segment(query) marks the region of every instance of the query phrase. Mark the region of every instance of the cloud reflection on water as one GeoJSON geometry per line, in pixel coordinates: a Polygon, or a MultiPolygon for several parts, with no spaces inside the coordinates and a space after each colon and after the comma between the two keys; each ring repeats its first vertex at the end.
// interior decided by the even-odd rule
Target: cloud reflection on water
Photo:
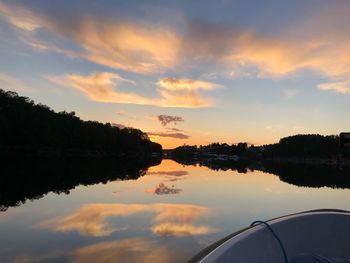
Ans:
{"type": "Polygon", "coordinates": [[[157,187],[153,188],[149,188],[145,189],[146,194],[147,193],[151,193],[159,195],[179,194],[182,190],[182,189],[175,188],[175,186],[174,185],[170,186],[171,187],[165,185],[164,183],[160,183],[157,187]]]}
{"type": "Polygon", "coordinates": [[[180,180],[187,178],[188,172],[189,171],[179,170],[162,170],[160,171],[149,171],[148,170],[147,175],[151,175],[162,176],[167,179],[164,181],[170,181],[172,182],[180,180]]]}
{"type": "Polygon", "coordinates": [[[172,170],[170,171],[149,171],[148,170],[147,175],[160,175],[177,176],[183,176],[188,175],[188,172],[187,171],[179,170],[172,170]]]}
{"type": "Polygon", "coordinates": [[[176,255],[172,255],[171,251],[161,246],[157,246],[149,240],[143,239],[127,239],[120,241],[104,242],[87,246],[76,250],[72,254],[74,263],[97,262],[107,262],[105,263],[114,262],[169,262],[171,257],[176,255]]]}
{"type": "Polygon", "coordinates": [[[210,209],[205,207],[188,204],[89,204],[83,206],[75,212],[62,218],[56,218],[45,221],[39,224],[39,227],[47,228],[51,228],[56,231],[62,232],[77,231],[81,234],[96,237],[107,236],[116,231],[126,230],[127,226],[114,227],[106,220],[112,217],[129,217],[136,214],[149,213],[153,215],[150,225],[145,226],[150,229],[153,234],[160,236],[169,235],[173,236],[196,235],[201,235],[211,233],[217,230],[207,225],[195,225],[195,222],[199,219],[210,214],[210,209]]]}
{"type": "Polygon", "coordinates": [[[156,242],[153,240],[142,238],[131,238],[127,239],[114,241],[107,241],[89,245],[69,251],[58,251],[40,255],[29,255],[16,257],[11,263],[25,263],[58,262],[86,263],[95,262],[113,263],[116,262],[141,262],[146,263],[150,262],[154,263],[161,262],[180,262],[180,255],[176,251],[156,242]]]}

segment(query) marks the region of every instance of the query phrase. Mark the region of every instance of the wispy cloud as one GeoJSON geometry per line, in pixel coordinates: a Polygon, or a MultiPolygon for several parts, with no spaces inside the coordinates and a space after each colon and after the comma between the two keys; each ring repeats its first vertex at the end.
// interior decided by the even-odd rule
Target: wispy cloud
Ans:
{"type": "Polygon", "coordinates": [[[178,139],[187,139],[191,138],[187,135],[182,133],[176,133],[160,132],[147,132],[148,135],[152,137],[154,136],[157,137],[168,137],[178,139]]]}
{"type": "Polygon", "coordinates": [[[320,84],[318,85],[318,89],[325,91],[330,91],[341,94],[350,94],[350,81],[348,82],[340,82],[326,83],[320,84]]]}
{"type": "Polygon", "coordinates": [[[215,89],[220,86],[216,84],[199,80],[186,79],[164,78],[158,81],[159,91],[161,96],[166,100],[168,105],[192,105],[192,107],[208,107],[213,105],[213,102],[208,98],[203,97],[200,91],[210,91],[215,89]]]}
{"type": "Polygon", "coordinates": [[[170,171],[163,171],[147,172],[148,175],[161,175],[178,176],[183,176],[188,175],[188,172],[187,171],[177,170],[172,170],[170,171]]]}
{"type": "Polygon", "coordinates": [[[185,176],[189,174],[188,173],[187,171],[177,170],[171,170],[169,171],[153,171],[155,172],[149,171],[148,170],[147,175],[160,175],[162,178],[163,176],[167,179],[165,181],[173,182],[184,179],[187,177],[185,176]]]}
{"type": "MultiPolygon", "coordinates": [[[[350,77],[350,65],[347,53],[348,45],[346,40],[350,40],[350,35],[346,32],[335,32],[328,34],[323,34],[322,30],[315,30],[306,35],[302,39],[286,34],[271,35],[267,36],[250,29],[246,29],[209,24],[204,22],[189,22],[186,37],[187,42],[184,51],[191,58],[196,57],[198,62],[205,60],[211,62],[223,64],[228,69],[230,69],[234,76],[241,75],[245,76],[249,72],[254,73],[258,77],[284,77],[301,70],[308,69],[332,78],[341,76],[350,77]],[[343,59],[334,61],[334,57],[338,57],[343,59]]],[[[319,29],[325,24],[324,18],[323,21],[319,21],[319,25],[313,25],[319,29]]],[[[296,28],[294,31],[300,32],[300,28],[296,28]]],[[[346,10],[350,10],[349,5],[346,10]]],[[[319,16],[317,13],[313,16],[319,16]]],[[[333,19],[338,19],[333,16],[333,19]]]]}
{"type": "Polygon", "coordinates": [[[184,133],[185,131],[181,129],[175,128],[171,128],[167,127],[166,130],[174,132],[179,132],[184,133]]]}
{"type": "Polygon", "coordinates": [[[79,45],[83,49],[80,51],[69,51],[49,43],[44,44],[29,38],[23,39],[35,48],[50,50],[61,53],[74,54],[75,57],[83,58],[108,67],[122,69],[142,73],[159,72],[164,68],[172,67],[176,64],[177,56],[177,51],[179,47],[179,40],[176,34],[167,28],[138,22],[134,22],[124,19],[104,19],[97,17],[93,17],[81,14],[74,14],[70,12],[65,12],[65,18],[57,17],[57,13],[43,13],[31,10],[21,5],[0,3],[0,14],[5,17],[10,24],[20,29],[34,34],[36,30],[43,29],[62,37],[70,40],[79,45]]]}
{"type": "Polygon", "coordinates": [[[40,28],[42,22],[38,16],[34,13],[28,9],[20,5],[10,4],[5,4],[4,2],[0,2],[0,14],[7,18],[10,23],[16,27],[26,31],[34,31],[39,28],[40,28]]]}
{"type": "Polygon", "coordinates": [[[170,249],[163,244],[152,239],[138,238],[131,238],[127,239],[100,242],[77,248],[71,251],[55,251],[46,253],[36,254],[20,255],[15,257],[12,263],[33,263],[56,262],[64,262],[68,258],[75,263],[102,262],[106,263],[125,262],[134,262],[157,263],[174,261],[177,262],[181,261],[181,257],[179,257],[177,252],[173,249],[170,249]]]}
{"type": "Polygon", "coordinates": [[[168,262],[176,258],[176,254],[160,244],[158,244],[151,240],[139,238],[127,239],[122,240],[101,242],[83,247],[75,250],[68,254],[73,260],[74,263],[101,262],[109,263],[116,262],[168,262]]]}
{"type": "Polygon", "coordinates": [[[86,76],[74,74],[70,74],[62,77],[47,77],[51,81],[61,85],[74,88],[82,92],[86,95],[92,100],[100,102],[130,103],[135,104],[153,104],[153,100],[140,96],[134,93],[123,92],[115,90],[115,89],[120,82],[125,80],[117,74],[108,72],[97,72],[86,76]]]}
{"type": "Polygon", "coordinates": [[[63,76],[49,76],[48,79],[57,84],[76,89],[88,96],[91,100],[101,102],[108,102],[130,104],[151,105],[161,107],[181,107],[188,108],[209,106],[208,102],[202,99],[199,94],[191,91],[182,89],[179,91],[174,88],[168,90],[161,87],[159,89],[159,97],[155,98],[148,98],[132,92],[123,92],[118,90],[118,85],[123,82],[128,84],[129,80],[122,78],[119,74],[108,72],[96,72],[89,75],[70,74],[63,76]]]}
{"type": "Polygon", "coordinates": [[[186,79],[168,78],[164,78],[160,80],[159,79],[158,84],[159,86],[167,90],[174,91],[191,91],[193,92],[199,90],[212,90],[217,89],[219,85],[209,82],[198,80],[186,79]]]}
{"type": "Polygon", "coordinates": [[[181,225],[170,223],[164,223],[166,224],[161,224],[154,226],[152,230],[156,235],[161,236],[178,236],[197,235],[202,235],[213,231],[207,226],[201,226],[185,225],[181,225]]]}

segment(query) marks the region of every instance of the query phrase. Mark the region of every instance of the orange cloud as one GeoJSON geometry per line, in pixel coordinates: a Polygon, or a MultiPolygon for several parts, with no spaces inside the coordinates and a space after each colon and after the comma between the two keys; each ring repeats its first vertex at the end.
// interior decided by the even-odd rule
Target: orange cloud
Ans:
{"type": "Polygon", "coordinates": [[[195,248],[189,249],[181,249],[181,253],[178,253],[179,248],[174,249],[174,246],[168,246],[163,243],[151,239],[141,238],[129,238],[129,239],[101,242],[89,245],[70,251],[61,251],[57,250],[46,254],[25,255],[17,256],[11,263],[38,263],[51,261],[56,262],[65,262],[68,257],[71,263],[80,263],[101,262],[105,263],[126,262],[162,263],[163,262],[181,262],[185,259],[193,256],[193,251],[199,249],[198,244],[194,243],[195,248]]]}
{"type": "Polygon", "coordinates": [[[188,175],[188,172],[187,171],[177,170],[172,170],[170,171],[153,171],[153,172],[151,171],[147,172],[147,175],[160,175],[177,176],[183,176],[188,175]]]}
{"type": "MultiPolygon", "coordinates": [[[[316,12],[310,15],[317,17],[318,24],[313,22],[312,32],[307,26],[310,22],[306,19],[295,27],[291,26],[285,32],[281,32],[277,35],[270,35],[268,36],[259,34],[250,29],[239,29],[220,25],[216,25],[205,23],[188,23],[187,32],[185,36],[186,42],[182,49],[188,58],[196,58],[197,63],[218,63],[218,66],[223,65],[235,76],[239,75],[248,76],[247,72],[254,73],[253,75],[260,77],[284,77],[301,70],[308,69],[332,78],[337,77],[350,77],[350,62],[348,52],[350,36],[347,31],[341,31],[336,32],[333,28],[342,28],[342,26],[332,27],[332,31],[325,29],[323,25],[327,23],[324,18],[329,16],[323,14],[321,16],[316,12]],[[303,35],[301,32],[305,27],[309,29],[303,35]],[[340,59],[334,60],[335,56],[340,59]],[[299,36],[294,32],[298,32],[299,36]]],[[[341,19],[345,21],[345,15],[349,10],[349,4],[346,8],[347,12],[341,11],[344,15],[341,19]]],[[[339,18],[334,15],[338,12],[333,12],[331,19],[336,20],[339,18]]],[[[342,25],[345,23],[339,23],[336,25],[342,25]]]]}
{"type": "MultiPolygon", "coordinates": [[[[0,3],[0,14],[6,18],[12,25],[25,31],[34,33],[37,29],[41,28],[68,39],[78,44],[84,50],[74,52],[74,56],[83,58],[108,67],[143,73],[159,72],[164,68],[168,68],[174,66],[177,60],[177,54],[179,47],[179,40],[176,34],[172,31],[166,28],[157,26],[123,20],[110,20],[78,15],[74,16],[67,15],[64,19],[51,16],[30,10],[20,5],[8,4],[0,3]]],[[[33,38],[25,38],[25,40],[32,39],[28,44],[35,43],[34,48],[50,50],[61,53],[71,53],[67,50],[61,49],[52,44],[44,44],[37,40],[33,41],[33,38]]]]}
{"type": "Polygon", "coordinates": [[[286,30],[274,35],[262,35],[250,29],[239,29],[232,27],[197,22],[188,24],[183,51],[191,60],[197,63],[210,63],[219,68],[223,66],[229,72],[231,77],[251,77],[278,78],[287,77],[303,70],[310,70],[327,77],[335,81],[348,82],[350,78],[350,56],[348,52],[350,36],[349,31],[346,27],[350,8],[349,4],[330,4],[320,12],[315,9],[309,16],[289,26],[286,30]]]}
{"type": "MultiPolygon", "coordinates": [[[[116,88],[122,82],[126,82],[130,83],[130,80],[124,79],[115,73],[105,72],[97,72],[89,75],[70,74],[62,77],[48,77],[48,79],[57,84],[77,89],[89,97],[91,100],[101,102],[108,102],[132,104],[151,105],[161,107],[181,107],[188,108],[209,106],[208,102],[202,99],[198,92],[185,90],[180,87],[180,91],[176,90],[174,87],[169,90],[164,90],[162,86],[159,89],[159,98],[146,98],[135,93],[118,91],[116,88]]],[[[201,88],[194,84],[194,87],[188,89],[197,89],[201,88]]],[[[207,85],[215,85],[209,83],[203,82],[207,85]]],[[[196,83],[198,81],[192,81],[196,83]]]]}
{"type": "Polygon", "coordinates": [[[171,128],[167,127],[166,130],[176,132],[184,132],[186,131],[176,128],[171,128]]]}
{"type": "Polygon", "coordinates": [[[187,204],[156,204],[154,207],[157,212],[155,218],[155,222],[174,222],[179,221],[184,223],[188,223],[192,222],[196,220],[202,216],[209,213],[210,211],[208,208],[200,206],[187,204]]]}
{"type": "Polygon", "coordinates": [[[259,70],[259,76],[271,76],[282,77],[294,72],[305,69],[313,70],[331,78],[336,77],[348,77],[350,73],[350,65],[346,51],[348,47],[342,43],[339,39],[324,39],[314,36],[301,42],[299,40],[278,38],[265,38],[259,37],[252,33],[243,35],[234,50],[227,56],[226,60],[236,66],[238,61],[239,65],[245,66],[250,65],[256,66],[259,70]],[[334,62],[334,57],[341,57],[342,59],[334,62]]]}
{"type": "Polygon", "coordinates": [[[113,232],[119,230],[108,225],[105,219],[109,217],[126,217],[136,213],[145,212],[149,210],[147,206],[134,204],[129,205],[117,204],[119,205],[109,204],[92,204],[83,206],[76,212],[63,218],[59,219],[54,219],[46,221],[41,223],[40,226],[45,227],[54,227],[55,231],[66,232],[75,230],[81,233],[81,234],[93,236],[104,236],[109,235],[113,232]]]}
{"type": "Polygon", "coordinates": [[[159,93],[164,99],[163,103],[170,106],[177,106],[184,107],[187,105],[191,105],[191,107],[208,107],[213,105],[213,102],[209,99],[204,97],[200,94],[199,90],[209,91],[213,90],[219,87],[217,84],[198,80],[168,78],[164,78],[158,81],[159,93]]]}
{"type": "Polygon", "coordinates": [[[166,224],[160,224],[153,227],[152,230],[157,236],[176,236],[197,235],[201,235],[206,234],[212,232],[212,228],[211,230],[208,226],[199,226],[187,225],[185,224],[181,225],[169,223],[164,223],[166,224]]]}
{"type": "Polygon", "coordinates": [[[37,16],[31,11],[19,5],[9,5],[2,2],[0,2],[0,14],[6,18],[9,22],[10,23],[18,28],[19,28],[26,31],[34,31],[39,28],[41,27],[42,20],[41,22],[38,16],[37,16]]]}
{"type": "Polygon", "coordinates": [[[178,139],[188,139],[189,137],[188,135],[181,133],[171,133],[165,132],[167,133],[163,132],[147,132],[147,136],[148,135],[151,137],[166,137],[178,139]]]}
{"type": "Polygon", "coordinates": [[[114,90],[118,83],[126,80],[120,77],[118,74],[106,72],[100,72],[96,73],[93,73],[87,76],[72,74],[62,77],[48,77],[49,80],[58,84],[69,87],[72,87],[84,93],[91,99],[95,101],[104,102],[126,103],[139,104],[152,104],[155,102],[153,100],[140,96],[134,93],[121,92],[114,90]]]}
{"type": "Polygon", "coordinates": [[[80,34],[74,36],[77,40],[88,52],[86,58],[100,64],[115,68],[119,68],[137,72],[141,72],[146,73],[159,71],[163,68],[171,67],[175,65],[177,56],[178,42],[177,36],[172,32],[162,28],[146,27],[139,24],[134,24],[96,23],[96,21],[86,21],[84,27],[84,31],[80,31],[80,34]]]}
{"type": "Polygon", "coordinates": [[[162,236],[165,235],[183,236],[184,235],[201,235],[215,232],[218,230],[208,226],[195,226],[194,222],[205,215],[210,213],[210,210],[207,208],[195,205],[183,204],[158,204],[155,206],[156,214],[154,220],[155,224],[151,228],[152,232],[156,235],[162,236]]]}
{"type": "Polygon", "coordinates": [[[209,99],[202,96],[199,91],[201,90],[210,91],[220,86],[213,83],[196,80],[184,79],[164,78],[158,81],[159,93],[164,98],[164,102],[168,105],[178,106],[182,106],[191,105],[191,107],[208,107],[213,105],[213,102],[209,99]]]}
{"type": "Polygon", "coordinates": [[[114,217],[127,217],[139,213],[154,213],[153,225],[150,228],[153,233],[157,235],[165,232],[166,225],[172,228],[166,233],[172,233],[175,235],[185,235],[183,234],[193,235],[204,234],[217,231],[209,226],[195,226],[194,222],[204,215],[209,214],[210,210],[204,207],[186,204],[152,204],[148,205],[140,204],[90,204],[83,206],[77,211],[63,218],[56,218],[42,222],[37,226],[47,228],[52,228],[56,231],[64,232],[71,231],[77,231],[82,234],[93,236],[105,236],[117,231],[124,230],[126,227],[116,228],[107,223],[107,218],[114,217]],[[180,231],[177,234],[176,230],[180,231]],[[157,225],[164,225],[159,227],[157,225]]]}
{"type": "Polygon", "coordinates": [[[216,89],[219,85],[212,83],[198,80],[186,79],[165,78],[162,79],[158,81],[158,85],[166,90],[173,91],[188,91],[207,90],[212,90],[216,89]]]}
{"type": "Polygon", "coordinates": [[[167,171],[149,171],[148,170],[147,175],[158,175],[165,176],[166,180],[165,181],[173,182],[184,179],[187,177],[185,176],[189,174],[188,173],[187,171],[177,170],[171,170],[167,171]]]}
{"type": "Polygon", "coordinates": [[[76,263],[97,262],[103,262],[107,263],[118,262],[143,262],[147,263],[168,262],[172,259],[176,258],[176,254],[164,247],[150,240],[138,238],[139,239],[128,239],[120,241],[114,241],[104,242],[87,246],[76,250],[70,253],[73,258],[72,262],[76,263]]]}

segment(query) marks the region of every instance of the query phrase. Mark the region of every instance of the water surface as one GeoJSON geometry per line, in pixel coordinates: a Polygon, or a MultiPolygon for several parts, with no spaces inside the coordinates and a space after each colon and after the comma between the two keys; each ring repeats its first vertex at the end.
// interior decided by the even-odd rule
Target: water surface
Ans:
{"type": "MultiPolygon", "coordinates": [[[[93,179],[78,186],[69,185],[68,190],[52,188],[47,190],[47,195],[44,190],[26,197],[25,188],[18,179],[17,183],[23,195],[16,201],[17,195],[13,195],[0,214],[0,262],[183,262],[211,243],[231,233],[249,225],[253,221],[259,219],[265,220],[282,215],[301,211],[322,208],[334,208],[350,210],[350,192],[346,186],[342,188],[335,184],[324,187],[309,187],[293,185],[283,181],[285,176],[278,174],[247,170],[243,173],[236,170],[213,170],[204,166],[194,165],[186,166],[171,160],[163,160],[159,165],[144,169],[134,169],[134,175],[125,170],[123,176],[106,176],[107,170],[100,169],[103,184],[93,179]]],[[[74,170],[74,173],[82,173],[77,178],[84,177],[85,170],[74,170]]],[[[19,191],[7,188],[7,193],[19,191]]],[[[295,170],[296,179],[301,171],[295,170]]],[[[6,196],[2,196],[0,201],[5,202],[6,196]]],[[[317,173],[314,177],[317,182],[317,173]]],[[[342,181],[348,181],[342,177],[342,181]]],[[[292,177],[289,172],[288,178],[292,177]]],[[[11,187],[16,188],[13,183],[11,187]]]]}

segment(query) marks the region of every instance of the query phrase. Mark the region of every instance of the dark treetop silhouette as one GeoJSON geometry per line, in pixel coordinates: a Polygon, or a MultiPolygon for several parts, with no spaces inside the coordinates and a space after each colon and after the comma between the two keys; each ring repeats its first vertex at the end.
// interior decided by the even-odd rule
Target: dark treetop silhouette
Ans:
{"type": "Polygon", "coordinates": [[[83,121],[72,112],[65,111],[57,113],[46,106],[41,104],[36,104],[27,97],[18,96],[18,94],[10,91],[6,92],[0,89],[0,153],[19,155],[27,154],[31,155],[58,156],[62,155],[85,156],[142,156],[154,154],[161,154],[162,150],[161,145],[150,141],[147,135],[138,129],[128,128],[121,129],[108,123],[104,124],[94,121],[83,121]]]}
{"type": "Polygon", "coordinates": [[[325,160],[334,161],[338,159],[341,155],[345,160],[349,160],[349,148],[340,148],[339,137],[340,136],[334,135],[325,136],[317,134],[308,134],[304,135],[296,135],[282,138],[278,143],[260,146],[249,145],[246,143],[240,143],[231,145],[224,143],[214,143],[204,146],[194,146],[184,145],[171,150],[165,150],[166,154],[176,159],[187,159],[196,158],[202,159],[222,156],[224,158],[236,156],[242,160],[261,159],[269,159],[273,158],[278,159],[284,159],[304,161],[317,159],[324,162],[325,160]]]}

